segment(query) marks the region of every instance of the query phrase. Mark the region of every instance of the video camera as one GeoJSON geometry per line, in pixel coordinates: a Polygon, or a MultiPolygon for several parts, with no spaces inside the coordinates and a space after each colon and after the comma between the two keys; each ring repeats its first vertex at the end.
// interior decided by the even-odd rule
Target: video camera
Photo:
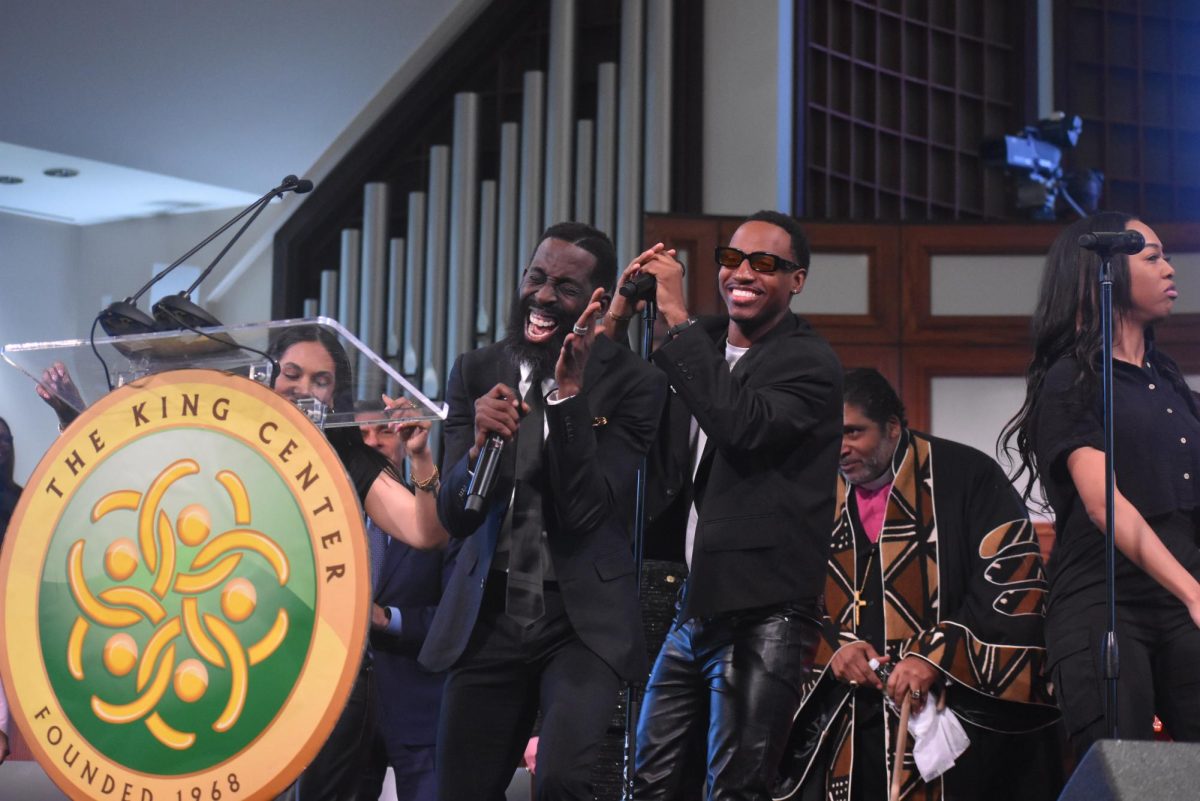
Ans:
{"type": "Polygon", "coordinates": [[[1062,112],[1057,112],[1027,127],[1020,133],[983,141],[980,146],[980,155],[986,165],[1004,168],[1014,179],[1014,203],[1018,210],[1027,211],[1032,220],[1055,220],[1055,209],[1060,193],[1076,212],[1083,216],[1097,207],[1103,175],[1095,170],[1064,172],[1062,164],[1064,150],[1075,147],[1082,131],[1082,120],[1077,114],[1069,117],[1062,112]]]}

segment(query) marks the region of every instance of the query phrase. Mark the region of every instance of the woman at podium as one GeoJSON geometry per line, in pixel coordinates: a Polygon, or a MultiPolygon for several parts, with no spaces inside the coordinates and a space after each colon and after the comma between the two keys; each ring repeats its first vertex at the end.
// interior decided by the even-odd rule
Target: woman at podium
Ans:
{"type": "MultiPolygon", "coordinates": [[[[405,399],[387,401],[388,408],[397,410],[396,425],[407,443],[413,483],[434,489],[414,495],[406,489],[395,468],[379,453],[365,444],[357,425],[326,430],[326,436],[339,455],[368,515],[390,536],[416,549],[442,548],[449,540],[438,519],[436,507],[437,469],[427,443],[429,424],[404,420],[404,413],[413,407],[405,399]]],[[[289,327],[272,344],[270,355],[274,363],[273,390],[294,402],[311,397],[333,411],[353,411],[352,373],[348,356],[335,334],[315,324],[289,327]]],[[[44,371],[35,391],[58,415],[61,431],[74,420],[84,403],[64,364],[57,362],[44,371]],[[71,398],[73,403],[65,403],[62,398],[71,398]]],[[[0,437],[9,430],[0,418],[0,437]]],[[[0,459],[0,481],[4,476],[0,459]]]]}
{"type": "MultiPolygon", "coordinates": [[[[417,549],[443,547],[449,538],[438,519],[436,505],[437,469],[428,446],[428,424],[402,421],[404,410],[412,407],[407,401],[384,399],[388,408],[399,411],[399,432],[405,440],[410,463],[410,477],[414,485],[433,488],[429,491],[411,493],[404,485],[394,466],[381,454],[364,443],[358,425],[326,430],[327,437],[338,453],[361,499],[367,515],[392,537],[417,549]]],[[[345,351],[334,334],[316,325],[287,328],[272,346],[272,355],[278,365],[274,385],[276,393],[293,401],[312,397],[334,411],[353,411],[354,405],[350,364],[345,351]]]]}

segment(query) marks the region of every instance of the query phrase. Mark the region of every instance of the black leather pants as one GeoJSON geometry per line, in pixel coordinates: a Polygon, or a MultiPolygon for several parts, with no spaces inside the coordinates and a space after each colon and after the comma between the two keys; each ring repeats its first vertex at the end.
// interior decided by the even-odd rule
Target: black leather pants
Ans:
{"type": "Polygon", "coordinates": [[[800,686],[811,667],[820,634],[816,602],[798,602],[793,604],[736,612],[708,619],[676,620],[658,656],[647,687],[638,726],[634,800],[643,801],[673,799],[683,781],[682,769],[686,762],[686,750],[698,730],[707,732],[707,797],[710,801],[767,800],[789,728],[801,701],[800,686]]]}

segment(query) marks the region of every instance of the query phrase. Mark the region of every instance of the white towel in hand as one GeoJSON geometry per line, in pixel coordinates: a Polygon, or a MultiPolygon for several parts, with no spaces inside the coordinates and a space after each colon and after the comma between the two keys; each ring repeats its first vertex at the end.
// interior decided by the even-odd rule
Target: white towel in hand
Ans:
{"type": "Polygon", "coordinates": [[[914,740],[912,751],[915,763],[922,777],[927,783],[948,771],[971,743],[956,715],[948,707],[937,711],[935,699],[931,696],[920,712],[909,717],[908,728],[914,740]]]}

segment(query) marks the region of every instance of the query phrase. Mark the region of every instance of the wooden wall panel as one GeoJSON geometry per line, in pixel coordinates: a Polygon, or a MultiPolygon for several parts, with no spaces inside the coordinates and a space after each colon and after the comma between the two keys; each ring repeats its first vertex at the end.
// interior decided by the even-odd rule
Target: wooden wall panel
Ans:
{"type": "Polygon", "coordinates": [[[914,225],[904,227],[901,233],[903,274],[902,335],[904,343],[924,344],[1023,345],[1028,344],[1029,318],[1024,316],[934,316],[931,310],[931,259],[936,254],[1044,254],[1061,229],[1056,225],[914,225]]]}
{"type": "MultiPolygon", "coordinates": [[[[899,285],[900,240],[897,226],[814,223],[804,225],[813,252],[861,253],[867,255],[869,274],[869,312],[864,315],[807,315],[808,319],[832,342],[890,344],[897,340],[900,322],[899,285]]],[[[717,268],[712,254],[716,247],[728,242],[743,218],[682,216],[654,214],[645,217],[643,242],[648,246],[660,241],[689,253],[687,270],[689,309],[698,314],[719,314],[725,312],[717,287],[717,268]]],[[[820,270],[817,262],[812,269],[820,270]]]]}
{"type": "Polygon", "coordinates": [[[833,343],[833,348],[845,370],[866,367],[874,368],[884,375],[893,386],[900,387],[903,379],[899,349],[892,345],[870,345],[847,343],[833,343]]]}
{"type": "MultiPolygon", "coordinates": [[[[930,423],[930,383],[935,376],[1021,376],[1031,355],[1029,339],[1030,317],[1015,315],[978,316],[934,315],[931,309],[931,258],[939,254],[1021,255],[1044,254],[1062,227],[1050,224],[940,225],[848,224],[802,221],[814,251],[867,253],[869,268],[869,313],[864,315],[806,315],[815,328],[826,337],[847,366],[874,366],[893,381],[906,404],[911,422],[918,429],[930,423]]],[[[648,245],[660,240],[689,250],[689,308],[698,313],[723,313],[723,307],[716,288],[716,267],[710,255],[714,247],[727,242],[742,218],[669,215],[646,215],[644,240],[648,245]]],[[[1188,373],[1200,373],[1200,314],[1180,314],[1159,327],[1159,340],[1188,373]]],[[[1168,223],[1154,226],[1168,252],[1200,252],[1200,223],[1168,223]]],[[[813,269],[820,270],[819,255],[813,269]]]]}
{"type": "Polygon", "coordinates": [[[949,376],[966,377],[1023,376],[1031,354],[1027,348],[1015,346],[997,347],[919,345],[904,347],[901,374],[901,398],[907,409],[911,426],[920,430],[929,431],[931,422],[931,383],[934,378],[949,376]]]}

